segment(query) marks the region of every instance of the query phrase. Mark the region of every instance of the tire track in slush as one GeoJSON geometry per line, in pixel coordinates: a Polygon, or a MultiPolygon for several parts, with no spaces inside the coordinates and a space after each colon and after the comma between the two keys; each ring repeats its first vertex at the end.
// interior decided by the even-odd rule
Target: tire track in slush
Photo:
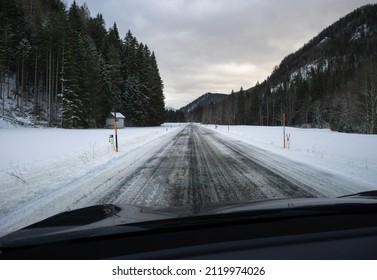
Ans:
{"type": "Polygon", "coordinates": [[[302,186],[297,182],[287,179],[277,173],[272,171],[265,165],[253,158],[254,147],[250,146],[246,155],[236,148],[238,144],[224,140],[214,132],[204,129],[199,126],[191,124],[178,133],[169,144],[159,149],[157,153],[141,166],[132,174],[122,179],[116,188],[104,198],[102,202],[120,204],[124,203],[155,207],[170,207],[191,206],[194,211],[198,211],[208,202],[269,199],[278,198],[311,197],[321,196],[321,194],[306,186],[302,186]]]}

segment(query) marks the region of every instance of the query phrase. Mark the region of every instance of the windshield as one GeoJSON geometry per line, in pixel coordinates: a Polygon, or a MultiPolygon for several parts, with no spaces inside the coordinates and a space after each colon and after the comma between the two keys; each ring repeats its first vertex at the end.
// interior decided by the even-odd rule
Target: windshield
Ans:
{"type": "Polygon", "coordinates": [[[0,237],[64,212],[96,205],[111,204],[120,208],[128,206],[147,207],[150,214],[142,217],[130,207],[126,217],[119,220],[120,224],[157,219],[156,213],[162,209],[172,209],[168,218],[183,210],[186,216],[199,214],[210,205],[288,199],[330,199],[377,189],[377,81],[375,73],[377,62],[375,43],[377,36],[376,5],[366,5],[368,1],[347,2],[343,5],[301,0],[293,10],[291,1],[270,1],[262,5],[257,1],[113,1],[114,7],[105,1],[30,1],[1,1],[0,48],[1,115],[0,120],[0,237]],[[311,15],[306,17],[304,12],[310,9],[311,15]]]}

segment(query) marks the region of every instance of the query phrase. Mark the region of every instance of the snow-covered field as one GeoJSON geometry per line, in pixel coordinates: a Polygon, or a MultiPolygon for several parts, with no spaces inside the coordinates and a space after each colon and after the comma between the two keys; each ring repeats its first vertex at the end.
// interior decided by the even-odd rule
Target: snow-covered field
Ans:
{"type": "MultiPolygon", "coordinates": [[[[109,134],[115,134],[113,130],[103,129],[71,130],[48,128],[25,128],[12,126],[0,119],[0,236],[10,230],[15,230],[30,223],[68,209],[65,207],[52,207],[43,213],[43,217],[35,217],[31,219],[17,220],[18,215],[33,216],[33,212],[38,213],[37,209],[48,200],[52,204],[52,197],[62,193],[64,189],[71,188],[77,182],[100,172],[117,168],[118,172],[123,169],[132,168],[133,163],[138,160],[142,160],[143,155],[152,151],[154,146],[163,144],[180,131],[186,125],[182,124],[165,124],[160,127],[134,128],[127,128],[118,130],[119,152],[115,153],[109,141],[109,134]]],[[[363,187],[360,191],[376,188],[377,176],[377,135],[362,135],[338,133],[327,130],[286,128],[286,133],[290,134],[290,149],[283,149],[283,132],[281,127],[225,126],[217,126],[209,125],[205,127],[233,137],[236,141],[243,141],[288,158],[351,180],[360,182],[363,187]]],[[[74,201],[74,198],[65,197],[68,201],[74,201]]],[[[76,191],[85,194],[85,190],[81,189],[76,191]]]]}

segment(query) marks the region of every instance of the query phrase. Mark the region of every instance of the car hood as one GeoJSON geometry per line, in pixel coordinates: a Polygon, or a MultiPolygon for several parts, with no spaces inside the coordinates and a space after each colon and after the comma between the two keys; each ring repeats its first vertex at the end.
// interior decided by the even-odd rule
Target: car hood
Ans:
{"type": "Polygon", "coordinates": [[[115,205],[109,204],[97,205],[61,213],[24,228],[0,238],[0,247],[7,247],[31,245],[60,240],[68,240],[75,238],[96,236],[129,232],[135,232],[148,230],[158,227],[177,227],[191,223],[207,223],[230,217],[241,216],[248,219],[253,218],[270,217],[279,218],[295,215],[309,215],[313,214],[344,211],[371,206],[377,211],[377,191],[368,191],[335,198],[311,198],[277,199],[269,200],[208,203],[199,205],[180,207],[151,207],[132,205],[115,205]]]}

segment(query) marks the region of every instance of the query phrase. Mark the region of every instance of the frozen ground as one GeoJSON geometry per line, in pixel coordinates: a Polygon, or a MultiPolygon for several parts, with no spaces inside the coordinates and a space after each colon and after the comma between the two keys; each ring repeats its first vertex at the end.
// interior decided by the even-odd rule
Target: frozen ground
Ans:
{"type": "MultiPolygon", "coordinates": [[[[228,165],[233,162],[234,153],[243,153],[241,169],[244,176],[234,177],[232,182],[246,182],[250,176],[254,178],[257,174],[251,176],[247,169],[248,161],[266,161],[265,166],[275,169],[278,176],[287,176],[296,182],[288,187],[293,187],[301,176],[304,184],[314,187],[308,195],[333,196],[376,188],[377,176],[377,136],[336,133],[328,130],[287,128],[285,132],[291,135],[290,149],[282,149],[282,127],[258,127],[236,126],[205,126],[191,134],[187,130],[186,125],[172,124],[165,124],[161,127],[129,128],[119,130],[119,153],[115,153],[108,140],[113,131],[104,129],[82,130],[72,130],[41,128],[17,128],[0,121],[0,211],[0,236],[6,233],[63,211],[86,206],[94,202],[117,202],[121,197],[124,202],[156,206],[165,206],[169,202],[158,190],[164,190],[166,197],[173,196],[173,189],[161,189],[161,185],[173,183],[186,187],[184,177],[194,157],[190,156],[193,147],[200,152],[202,158],[195,168],[196,172],[192,172],[205,188],[204,180],[211,180],[203,170],[211,171],[213,164],[220,163],[219,156],[222,152],[228,163],[216,166],[216,173],[226,170],[228,165]],[[207,131],[206,139],[199,137],[207,131]],[[338,189],[333,189],[337,185],[345,186],[338,189]],[[303,173],[299,173],[301,165],[303,173]],[[114,193],[122,190],[122,194],[114,193]],[[328,180],[330,187],[326,188],[328,180]]],[[[192,196],[202,195],[201,200],[210,199],[214,201],[220,197],[211,190],[207,192],[188,194],[192,196]]],[[[286,197],[276,188],[260,193],[261,197],[286,197]]],[[[182,192],[177,192],[175,203],[187,201],[182,192]]],[[[225,190],[224,195],[233,195],[225,190]]],[[[192,189],[192,183],[186,186],[192,189]]],[[[243,195],[242,189],[237,195],[243,195]]],[[[219,185],[225,183],[224,179],[219,185]]]]}

